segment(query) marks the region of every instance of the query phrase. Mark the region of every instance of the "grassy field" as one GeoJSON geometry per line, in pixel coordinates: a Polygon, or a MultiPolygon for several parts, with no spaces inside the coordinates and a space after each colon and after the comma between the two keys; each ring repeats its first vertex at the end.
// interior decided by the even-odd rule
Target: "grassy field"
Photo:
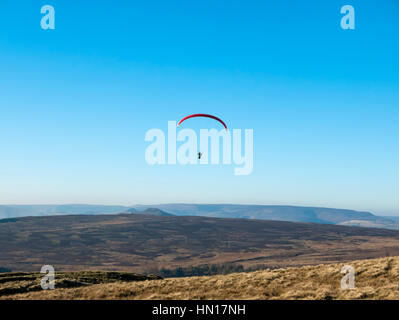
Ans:
{"type": "MultiPolygon", "coordinates": [[[[376,259],[349,262],[355,269],[355,290],[342,290],[340,282],[343,276],[340,272],[343,264],[333,264],[259,271],[248,273],[237,273],[226,275],[137,281],[132,278],[128,281],[114,279],[110,282],[97,284],[86,283],[80,286],[72,288],[57,288],[57,281],[55,290],[37,291],[2,295],[1,299],[399,299],[399,257],[389,257],[376,259]]],[[[0,281],[0,289],[6,285],[0,281]]]]}

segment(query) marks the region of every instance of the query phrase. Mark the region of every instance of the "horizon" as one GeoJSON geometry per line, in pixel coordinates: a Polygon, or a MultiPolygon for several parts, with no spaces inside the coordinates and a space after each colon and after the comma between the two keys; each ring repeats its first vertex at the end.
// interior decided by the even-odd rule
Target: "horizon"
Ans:
{"type": "Polygon", "coordinates": [[[0,206],[80,206],[92,206],[119,207],[132,208],[138,206],[146,206],[144,207],[153,206],[154,209],[158,206],[169,205],[212,205],[253,206],[267,206],[286,207],[309,208],[327,209],[340,210],[344,210],[370,213],[377,216],[386,217],[392,216],[393,217],[399,217],[399,213],[395,212],[386,213],[378,212],[373,211],[373,210],[349,208],[321,206],[315,205],[311,205],[281,204],[259,204],[237,203],[209,203],[205,202],[201,203],[191,203],[181,202],[179,203],[171,202],[169,203],[154,203],[146,204],[142,203],[132,204],[115,204],[93,203],[26,203],[18,204],[12,203],[8,204],[0,203],[0,206]]]}

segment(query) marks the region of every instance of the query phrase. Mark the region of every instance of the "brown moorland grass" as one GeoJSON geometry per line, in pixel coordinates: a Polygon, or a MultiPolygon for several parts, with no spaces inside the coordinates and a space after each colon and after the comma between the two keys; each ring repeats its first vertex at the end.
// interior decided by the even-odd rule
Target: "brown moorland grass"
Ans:
{"type": "Polygon", "coordinates": [[[0,267],[4,270],[32,272],[39,271],[43,265],[53,265],[56,271],[90,271],[94,270],[146,273],[154,273],[162,268],[171,269],[213,264],[238,264],[247,269],[301,267],[299,266],[333,263],[342,263],[353,260],[378,258],[388,256],[399,256],[399,230],[351,227],[324,224],[258,220],[182,216],[176,217],[127,214],[118,215],[78,215],[22,218],[0,220],[0,267]]]}
{"type": "Polygon", "coordinates": [[[126,282],[120,281],[102,284],[96,284],[75,288],[60,288],[52,290],[32,292],[3,296],[2,299],[399,299],[399,257],[387,257],[378,259],[355,261],[348,263],[333,264],[259,271],[248,273],[237,273],[226,275],[180,278],[173,278],[161,280],[148,280],[136,282],[126,282]],[[352,265],[355,269],[355,290],[342,290],[340,283],[343,276],[340,272],[342,267],[347,264],[352,265]]]}

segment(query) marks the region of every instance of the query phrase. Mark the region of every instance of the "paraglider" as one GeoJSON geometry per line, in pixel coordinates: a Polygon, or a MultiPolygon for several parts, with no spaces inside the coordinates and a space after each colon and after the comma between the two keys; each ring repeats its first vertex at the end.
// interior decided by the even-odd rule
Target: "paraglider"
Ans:
{"type": "Polygon", "coordinates": [[[226,124],[219,118],[215,116],[207,114],[194,114],[187,116],[180,120],[177,125],[178,126],[183,122],[188,119],[195,117],[206,117],[211,118],[218,121],[225,127],[226,131],[228,130],[226,124]]]}
{"type": "MultiPolygon", "coordinates": [[[[219,118],[215,116],[207,114],[194,114],[187,116],[180,120],[177,125],[178,126],[183,122],[188,119],[195,117],[206,117],[211,118],[218,121],[225,127],[226,131],[228,130],[226,124],[219,118]]],[[[203,152],[198,152],[198,159],[201,159],[202,153],[203,152]]]]}

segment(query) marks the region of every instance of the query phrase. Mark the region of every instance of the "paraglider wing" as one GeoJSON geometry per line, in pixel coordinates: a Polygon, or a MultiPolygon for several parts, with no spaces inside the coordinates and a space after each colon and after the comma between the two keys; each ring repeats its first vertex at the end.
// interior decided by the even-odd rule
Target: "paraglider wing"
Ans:
{"type": "Polygon", "coordinates": [[[194,114],[184,117],[182,120],[181,119],[177,125],[178,126],[184,121],[190,118],[197,117],[206,117],[211,118],[218,121],[225,127],[225,128],[227,132],[227,127],[225,123],[219,118],[215,116],[207,114],[194,114]]]}

